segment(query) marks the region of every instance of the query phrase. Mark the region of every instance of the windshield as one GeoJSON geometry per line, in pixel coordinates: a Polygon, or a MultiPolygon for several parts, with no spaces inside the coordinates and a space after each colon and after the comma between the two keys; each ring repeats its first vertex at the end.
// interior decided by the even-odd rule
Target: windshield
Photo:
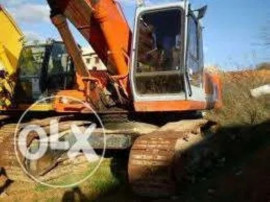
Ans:
{"type": "Polygon", "coordinates": [[[20,76],[35,76],[39,75],[43,64],[43,61],[45,57],[46,47],[44,46],[30,46],[25,48],[24,48],[21,54],[19,62],[19,66],[20,76]]]}
{"type": "Polygon", "coordinates": [[[74,68],[72,63],[67,52],[64,44],[62,43],[54,43],[51,50],[51,54],[49,60],[47,72],[46,88],[49,90],[53,90],[53,91],[61,89],[71,88],[73,86],[74,82],[74,68]]]}
{"type": "Polygon", "coordinates": [[[170,10],[166,11],[162,11],[144,14],[140,19],[139,27],[140,31],[139,35],[138,52],[138,59],[140,63],[137,69],[139,71],[147,67],[144,66],[150,66],[157,70],[163,71],[170,70],[174,70],[178,69],[180,65],[180,61],[181,33],[181,15],[180,10],[170,10]]]}
{"type": "Polygon", "coordinates": [[[61,43],[55,43],[53,46],[51,54],[50,60],[49,60],[48,73],[52,75],[61,74],[62,74],[70,67],[68,64],[69,60],[68,59],[68,54],[65,48],[65,45],[61,43]]]}
{"type": "Polygon", "coordinates": [[[27,103],[40,98],[40,96],[44,96],[51,95],[63,89],[71,89],[74,85],[75,72],[74,71],[74,66],[67,53],[65,47],[63,43],[55,42],[52,44],[31,46],[24,48],[21,54],[18,71],[19,76],[19,80],[16,85],[17,99],[27,103]]]}
{"type": "Polygon", "coordinates": [[[158,94],[179,93],[183,88],[183,81],[180,74],[181,60],[181,54],[183,42],[182,30],[181,11],[180,9],[170,9],[168,10],[160,10],[142,14],[139,20],[138,27],[137,26],[138,32],[136,53],[135,76],[136,87],[139,94],[158,94]]]}

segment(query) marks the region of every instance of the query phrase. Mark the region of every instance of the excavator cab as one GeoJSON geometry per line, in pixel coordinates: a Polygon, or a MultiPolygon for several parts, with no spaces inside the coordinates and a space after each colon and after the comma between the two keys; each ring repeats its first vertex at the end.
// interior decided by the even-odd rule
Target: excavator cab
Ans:
{"type": "Polygon", "coordinates": [[[69,89],[73,87],[75,82],[74,83],[75,74],[74,67],[73,63],[67,53],[63,42],[51,41],[45,44],[32,45],[24,47],[21,53],[18,65],[18,80],[15,93],[17,103],[30,104],[43,97],[49,97],[61,90],[69,89]]]}
{"type": "MultiPolygon", "coordinates": [[[[168,110],[168,101],[175,101],[173,104],[183,108],[178,101],[189,100],[197,102],[205,102],[205,92],[203,86],[203,57],[202,34],[202,29],[198,18],[186,2],[178,2],[178,3],[156,6],[145,7],[145,6],[138,7],[136,16],[133,41],[132,68],[131,77],[135,106],[139,110],[147,110],[151,111],[162,110],[168,110]],[[161,105],[153,104],[159,102],[161,105]],[[163,101],[166,106],[162,106],[163,101]]],[[[177,111],[177,107],[172,107],[177,111]]]]}

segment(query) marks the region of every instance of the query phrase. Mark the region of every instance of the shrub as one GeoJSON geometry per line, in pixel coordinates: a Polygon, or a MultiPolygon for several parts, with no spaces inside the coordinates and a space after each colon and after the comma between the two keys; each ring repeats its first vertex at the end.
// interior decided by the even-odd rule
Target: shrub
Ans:
{"type": "Polygon", "coordinates": [[[266,84],[270,82],[270,71],[264,70],[248,70],[250,71],[230,72],[226,73],[222,73],[223,93],[223,105],[222,109],[212,111],[208,114],[208,118],[215,120],[222,125],[237,125],[250,124],[252,125],[260,123],[270,118],[270,104],[269,97],[265,97],[255,98],[250,95],[250,90],[266,84]]]}

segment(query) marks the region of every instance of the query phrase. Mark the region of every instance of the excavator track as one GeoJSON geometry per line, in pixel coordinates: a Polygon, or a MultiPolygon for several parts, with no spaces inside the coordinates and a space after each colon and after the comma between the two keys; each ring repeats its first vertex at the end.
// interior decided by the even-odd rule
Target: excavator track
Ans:
{"type": "MultiPolygon", "coordinates": [[[[14,181],[25,181],[27,182],[32,180],[23,170],[17,159],[14,147],[14,135],[17,125],[16,123],[9,123],[5,124],[5,119],[0,127],[0,147],[4,149],[0,149],[0,168],[2,168],[7,178],[14,181]]],[[[56,179],[67,174],[76,167],[77,170],[80,166],[84,166],[87,162],[87,160],[83,158],[78,157],[75,163],[68,160],[61,162],[58,161],[61,155],[54,155],[45,156],[45,158],[38,162],[26,162],[30,164],[29,169],[25,169],[33,176],[37,175],[40,180],[45,181],[56,179]],[[35,168],[36,170],[31,169],[31,166],[35,168]],[[58,164],[61,164],[58,169],[58,164]],[[57,169],[54,168],[57,166],[57,169]]],[[[78,121],[74,120],[69,116],[59,116],[55,117],[51,117],[43,119],[37,119],[21,124],[23,125],[32,124],[36,124],[42,127],[49,134],[49,127],[51,120],[59,120],[59,133],[64,133],[70,131],[70,124],[76,122],[76,125],[83,126],[88,124],[88,121],[78,121]]],[[[26,141],[29,141],[29,146],[33,139],[34,140],[36,136],[31,137],[29,134],[30,138],[26,141]]],[[[25,162],[25,161],[19,153],[20,162],[25,162]]]]}
{"type": "MultiPolygon", "coordinates": [[[[10,122],[8,117],[3,117],[0,120],[0,137],[0,147],[5,149],[0,149],[0,167],[4,172],[8,179],[15,181],[24,181],[28,182],[33,181],[23,170],[20,165],[16,156],[14,148],[14,135],[17,125],[17,120],[13,119],[10,122]]],[[[27,165],[30,164],[33,166],[28,166],[26,171],[30,171],[32,176],[37,176],[37,178],[44,182],[50,181],[69,174],[81,169],[90,164],[84,156],[76,158],[75,162],[68,159],[63,159],[61,155],[56,155],[43,158],[37,163],[35,162],[28,162],[27,165]],[[29,169],[35,167],[40,168],[35,170],[28,170],[29,169]]],[[[106,128],[105,132],[108,136],[112,135],[119,136],[130,136],[131,141],[137,137],[151,132],[157,130],[158,127],[153,125],[136,122],[126,122],[124,123],[114,122],[112,128],[106,128]]],[[[59,120],[59,133],[69,132],[71,123],[75,122],[77,126],[85,127],[89,127],[89,122],[86,117],[80,117],[83,119],[78,121],[78,117],[66,116],[54,116],[56,117],[43,118],[26,121],[21,125],[23,126],[31,124],[41,126],[45,131],[49,133],[49,125],[52,120],[59,120]]],[[[35,134],[32,138],[30,134],[30,139],[28,140],[29,146],[35,138],[35,134]]],[[[99,127],[95,132],[97,136],[102,133],[99,127]]],[[[24,158],[20,157],[20,162],[25,162],[24,158]]],[[[118,139],[114,141],[120,140],[118,139]]],[[[63,154],[64,158],[65,154],[63,154]]]]}
{"type": "MultiPolygon", "coordinates": [[[[187,177],[189,168],[193,167],[193,164],[197,163],[195,159],[198,161],[197,155],[194,148],[204,139],[201,128],[208,123],[206,120],[188,120],[186,121],[181,121],[177,123],[172,123],[168,124],[154,132],[140,137],[136,140],[131,150],[129,159],[128,170],[129,180],[132,190],[138,195],[150,197],[165,197],[172,196],[178,192],[177,184],[186,177],[187,177]]],[[[200,153],[199,149],[197,152],[200,153]]]]}
{"type": "MultiPolygon", "coordinates": [[[[128,166],[128,173],[130,185],[135,193],[142,196],[155,197],[164,197],[171,196],[177,193],[179,182],[187,177],[189,173],[200,160],[199,155],[205,152],[197,148],[199,144],[204,141],[205,137],[202,130],[209,121],[200,118],[199,120],[185,120],[167,124],[161,128],[155,127],[150,127],[149,132],[144,134],[146,126],[136,127],[140,132],[131,149],[128,166]]],[[[17,125],[12,122],[5,122],[4,118],[0,127],[0,147],[5,149],[0,149],[0,166],[5,171],[5,175],[11,180],[18,181],[33,181],[22,169],[16,157],[14,147],[14,133],[17,125]]],[[[83,158],[76,159],[76,163],[66,160],[59,163],[59,155],[54,158],[45,159],[40,162],[41,168],[37,173],[41,181],[50,181],[69,174],[75,170],[84,167],[88,162],[83,158]]],[[[51,117],[43,119],[32,120],[23,124],[37,124],[43,127],[44,131],[48,131],[49,123],[56,118],[59,122],[59,132],[62,133],[69,129],[71,121],[77,121],[77,125],[83,126],[87,125],[88,121],[80,121],[67,116],[51,117]]],[[[34,167],[39,167],[34,161],[29,163],[33,163],[34,167]]],[[[36,174],[34,169],[33,174],[36,174]]]]}

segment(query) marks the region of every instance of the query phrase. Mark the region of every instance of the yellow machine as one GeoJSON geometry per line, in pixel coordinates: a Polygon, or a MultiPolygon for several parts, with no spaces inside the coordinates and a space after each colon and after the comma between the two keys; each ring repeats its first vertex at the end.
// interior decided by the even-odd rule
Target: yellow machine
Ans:
{"type": "Polygon", "coordinates": [[[11,98],[14,93],[15,79],[14,80],[17,66],[21,51],[23,47],[23,35],[21,31],[9,13],[0,5],[0,23],[1,27],[0,40],[0,95],[0,108],[3,109],[11,105],[11,98]]]}

